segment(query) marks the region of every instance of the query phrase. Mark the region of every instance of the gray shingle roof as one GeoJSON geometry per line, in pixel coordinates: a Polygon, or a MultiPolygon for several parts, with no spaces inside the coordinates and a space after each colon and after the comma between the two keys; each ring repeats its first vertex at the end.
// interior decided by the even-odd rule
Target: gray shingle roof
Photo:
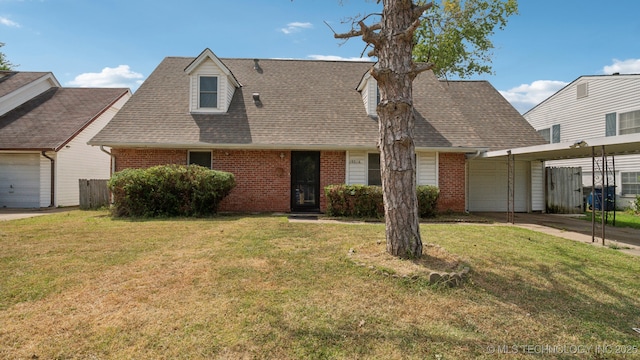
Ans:
{"type": "Polygon", "coordinates": [[[120,88],[63,88],[53,87],[22,105],[12,110],[0,117],[0,150],[58,150],[89,124],[108,107],[128,92],[128,89],[120,88]]]}
{"type": "MultiPolygon", "coordinates": [[[[377,120],[367,116],[361,94],[355,90],[362,77],[373,64],[369,62],[354,62],[260,59],[261,72],[254,70],[254,59],[219,59],[227,66],[242,85],[236,92],[226,115],[193,114],[189,113],[189,76],[183,71],[195,58],[166,57],[108,125],[90,141],[91,144],[124,147],[140,146],[185,148],[210,147],[293,148],[297,149],[318,147],[344,149],[360,147],[375,148],[378,135],[377,120]],[[256,107],[252,98],[252,93],[259,93],[262,104],[256,107]]],[[[414,82],[414,102],[417,116],[414,139],[418,148],[470,147],[495,149],[540,144],[542,140],[528,123],[488,82],[461,82],[449,87],[430,72],[420,75],[414,82]],[[507,131],[514,141],[495,136],[495,132],[507,131]],[[483,94],[472,94],[478,90],[483,94]]]]}
{"type": "Polygon", "coordinates": [[[27,72],[5,71],[0,71],[0,97],[4,96],[50,73],[45,72],[27,72]]]}

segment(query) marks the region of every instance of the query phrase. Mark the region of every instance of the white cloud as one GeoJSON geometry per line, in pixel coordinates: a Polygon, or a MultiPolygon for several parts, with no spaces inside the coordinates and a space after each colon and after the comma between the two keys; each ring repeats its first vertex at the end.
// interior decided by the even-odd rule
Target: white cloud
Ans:
{"type": "Polygon", "coordinates": [[[21,27],[20,24],[17,23],[5,17],[0,17],[0,24],[6,26],[10,27],[14,27],[18,28],[21,27]]]}
{"type": "Polygon", "coordinates": [[[118,67],[114,68],[105,67],[100,73],[84,73],[76,76],[74,80],[68,82],[68,85],[82,87],[120,87],[137,88],[143,81],[143,75],[132,71],[128,65],[119,65],[118,67]]]}
{"type": "Polygon", "coordinates": [[[617,59],[613,59],[613,64],[611,65],[604,66],[603,71],[604,74],[611,74],[615,73],[628,74],[640,74],[640,59],[629,59],[621,61],[617,59]]]}
{"type": "Polygon", "coordinates": [[[288,24],[285,28],[279,29],[285,34],[290,34],[299,32],[305,29],[313,28],[312,24],[308,22],[293,22],[288,24]]]}
{"type": "Polygon", "coordinates": [[[522,113],[526,112],[533,107],[546,99],[568,84],[567,82],[550,80],[538,80],[528,84],[523,84],[517,87],[504,91],[499,91],[516,109],[522,113]]]}
{"type": "Polygon", "coordinates": [[[315,60],[337,61],[372,61],[372,59],[367,57],[362,58],[358,57],[354,57],[346,58],[338,56],[328,55],[308,55],[308,58],[315,60]]]}

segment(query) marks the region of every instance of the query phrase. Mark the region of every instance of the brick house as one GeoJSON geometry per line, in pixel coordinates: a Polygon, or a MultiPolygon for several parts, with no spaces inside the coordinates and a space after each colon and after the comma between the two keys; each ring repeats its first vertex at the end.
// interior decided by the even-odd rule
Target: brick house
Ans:
{"type": "MultiPolygon", "coordinates": [[[[197,164],[234,173],[238,184],[221,205],[221,211],[323,211],[326,207],[323,188],[331,184],[379,184],[378,120],[376,115],[377,83],[367,72],[374,63],[364,62],[218,58],[211,50],[205,49],[198,57],[166,57],[114,118],[88,144],[110,148],[114,171],[165,164],[197,164]]],[[[483,193],[476,203],[503,212],[495,198],[488,202],[483,200],[488,192],[502,198],[505,193],[491,176],[498,176],[496,161],[477,156],[486,151],[541,144],[545,142],[524,119],[487,81],[440,81],[430,71],[417,76],[413,86],[416,117],[414,139],[416,150],[418,185],[434,185],[440,188],[439,209],[457,211],[475,210],[471,190],[483,193]]],[[[533,166],[528,163],[522,165],[524,211],[537,210],[531,200],[532,167],[543,169],[542,164],[533,166]]]]}

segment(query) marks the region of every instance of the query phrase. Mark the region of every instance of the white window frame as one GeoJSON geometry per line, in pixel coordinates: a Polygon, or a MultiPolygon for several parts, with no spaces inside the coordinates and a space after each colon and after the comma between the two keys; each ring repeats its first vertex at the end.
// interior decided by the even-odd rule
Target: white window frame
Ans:
{"type": "Polygon", "coordinates": [[[220,91],[221,79],[219,75],[215,74],[199,74],[197,78],[198,80],[198,97],[197,101],[198,109],[205,110],[216,110],[220,109],[220,91]],[[201,104],[202,88],[201,90],[202,78],[216,78],[216,89],[215,93],[216,97],[216,107],[203,107],[201,104]]]}
{"type": "Polygon", "coordinates": [[[621,172],[621,195],[624,196],[633,196],[640,195],[640,171],[636,171],[638,172],[621,172]],[[635,181],[633,182],[627,182],[626,185],[637,185],[639,189],[637,193],[629,192],[625,192],[625,178],[627,177],[631,177],[632,179],[633,175],[631,174],[635,174],[635,181]]]}
{"type": "Polygon", "coordinates": [[[619,136],[620,135],[640,133],[640,110],[634,110],[618,113],[618,127],[617,131],[619,136]],[[622,118],[626,115],[631,114],[635,113],[634,119],[632,121],[636,122],[636,126],[630,127],[623,127],[623,120],[622,118]],[[635,131],[629,132],[624,132],[631,129],[635,131]]]}
{"type": "MultiPolygon", "coordinates": [[[[369,156],[373,154],[378,156],[380,160],[380,153],[376,152],[367,152],[365,162],[366,160],[366,184],[369,186],[381,186],[381,184],[373,185],[370,184],[370,178],[369,174],[370,170],[369,165],[369,156]]],[[[382,165],[378,165],[378,171],[381,172],[381,166],[382,165]]],[[[381,173],[380,174],[380,181],[381,179],[381,173]]]]}
{"type": "Polygon", "coordinates": [[[537,130],[538,133],[549,143],[551,143],[552,138],[551,137],[551,128],[549,127],[547,128],[545,128],[537,130]],[[548,136],[545,136],[545,134],[543,134],[543,132],[548,133],[548,136]]]}

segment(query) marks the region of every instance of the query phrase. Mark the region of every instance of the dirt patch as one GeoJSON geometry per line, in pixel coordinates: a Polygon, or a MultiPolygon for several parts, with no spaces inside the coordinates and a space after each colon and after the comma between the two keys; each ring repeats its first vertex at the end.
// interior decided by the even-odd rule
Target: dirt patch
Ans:
{"type": "Polygon", "coordinates": [[[434,283],[439,282],[447,282],[451,274],[458,274],[459,277],[466,277],[469,270],[456,255],[448,253],[445,249],[438,245],[432,244],[423,244],[423,254],[421,258],[409,260],[405,259],[400,259],[391,255],[386,252],[386,244],[380,240],[374,243],[364,244],[361,246],[350,249],[349,256],[355,263],[361,266],[366,266],[383,274],[398,277],[416,279],[425,279],[434,283]]]}

